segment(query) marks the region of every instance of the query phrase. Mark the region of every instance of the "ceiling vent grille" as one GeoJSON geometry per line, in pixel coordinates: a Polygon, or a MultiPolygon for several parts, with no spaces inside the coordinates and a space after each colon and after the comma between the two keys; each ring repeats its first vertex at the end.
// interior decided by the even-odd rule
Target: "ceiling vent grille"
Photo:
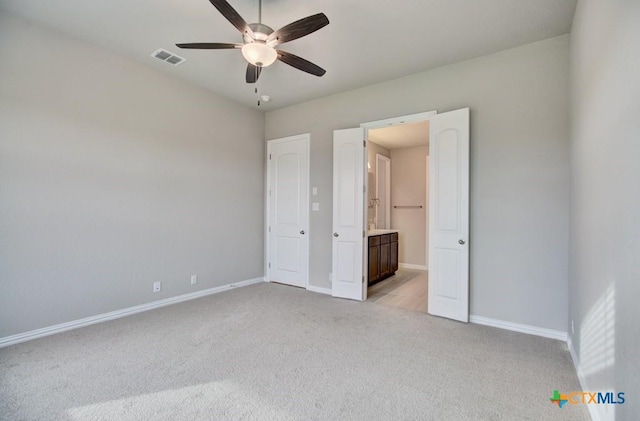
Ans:
{"type": "Polygon", "coordinates": [[[151,56],[168,63],[174,66],[176,66],[187,60],[183,58],[163,49],[158,49],[151,54],[151,56]]]}

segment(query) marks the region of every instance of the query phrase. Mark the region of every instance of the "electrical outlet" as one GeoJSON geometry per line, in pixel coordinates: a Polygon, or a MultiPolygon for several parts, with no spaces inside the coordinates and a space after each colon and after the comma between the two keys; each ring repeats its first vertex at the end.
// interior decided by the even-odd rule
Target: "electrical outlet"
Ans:
{"type": "Polygon", "coordinates": [[[153,283],[153,292],[160,292],[161,290],[161,282],[159,281],[153,283]]]}
{"type": "Polygon", "coordinates": [[[191,285],[193,285],[197,284],[197,275],[191,275],[191,285]]]}

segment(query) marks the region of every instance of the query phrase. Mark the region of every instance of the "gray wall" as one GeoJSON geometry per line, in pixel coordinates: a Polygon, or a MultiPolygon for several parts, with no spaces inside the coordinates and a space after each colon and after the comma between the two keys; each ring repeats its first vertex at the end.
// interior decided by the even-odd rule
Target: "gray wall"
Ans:
{"type": "Polygon", "coordinates": [[[471,297],[471,314],[524,324],[566,331],[567,320],[568,236],[568,209],[569,177],[568,146],[569,133],[568,106],[569,36],[565,35],[517,48],[267,113],[266,118],[266,138],[277,138],[300,133],[311,132],[311,184],[319,187],[317,200],[321,202],[321,212],[311,212],[310,284],[328,289],[331,267],[332,147],[333,129],[357,127],[360,123],[432,110],[443,112],[465,107],[471,108],[471,297]]]}
{"type": "Polygon", "coordinates": [[[569,301],[570,319],[574,321],[575,333],[570,334],[588,390],[625,392],[628,401],[623,405],[600,405],[596,407],[602,420],[636,420],[640,411],[640,360],[638,356],[640,345],[640,145],[639,137],[640,129],[640,2],[619,0],[605,2],[598,0],[581,0],[578,4],[571,33],[572,127],[571,156],[572,164],[570,290],[569,301]]]}
{"type": "Polygon", "coordinates": [[[422,208],[391,208],[392,229],[399,229],[399,262],[412,265],[427,266],[426,254],[427,212],[428,208],[427,189],[427,169],[426,160],[429,150],[427,145],[407,148],[391,149],[392,162],[391,169],[391,187],[392,205],[422,205],[422,208]]]}
{"type": "Polygon", "coordinates": [[[0,338],[10,335],[228,283],[263,276],[264,118],[262,113],[235,104],[186,83],[104,50],[7,16],[0,16],[0,189],[0,338]],[[153,294],[152,282],[162,280],[163,292],[153,294]],[[198,285],[190,286],[190,274],[199,274],[198,285]]]}

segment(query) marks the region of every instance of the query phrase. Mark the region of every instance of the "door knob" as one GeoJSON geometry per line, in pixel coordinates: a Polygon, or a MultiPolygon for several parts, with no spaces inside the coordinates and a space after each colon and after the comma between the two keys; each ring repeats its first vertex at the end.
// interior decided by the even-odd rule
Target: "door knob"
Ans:
{"type": "Polygon", "coordinates": [[[458,242],[460,245],[464,245],[465,243],[466,242],[462,239],[459,239],[458,242]]]}
{"type": "Polygon", "coordinates": [[[339,237],[339,234],[338,233],[334,233],[333,236],[335,237],[339,237]]]}
{"type": "Polygon", "coordinates": [[[306,231],[302,230],[301,229],[300,234],[304,235],[306,233],[304,232],[306,231]]]}

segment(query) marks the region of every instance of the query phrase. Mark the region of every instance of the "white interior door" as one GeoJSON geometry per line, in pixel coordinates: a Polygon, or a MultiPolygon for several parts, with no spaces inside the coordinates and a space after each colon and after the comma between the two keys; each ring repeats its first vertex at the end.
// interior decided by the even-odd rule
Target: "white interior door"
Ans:
{"type": "Polygon", "coordinates": [[[430,116],[429,225],[429,265],[428,310],[430,314],[468,322],[469,308],[469,125],[469,109],[465,108],[451,112],[430,116]]]}
{"type": "Polygon", "coordinates": [[[267,266],[268,280],[306,288],[308,284],[309,250],[308,229],[309,221],[309,134],[268,141],[268,225],[267,229],[268,241],[268,261],[267,266]]]}
{"type": "Polygon", "coordinates": [[[376,153],[376,197],[378,200],[376,204],[376,228],[381,229],[390,229],[391,227],[390,221],[391,217],[390,206],[391,199],[390,188],[391,159],[385,156],[376,153]]]}
{"type": "Polygon", "coordinates": [[[362,128],[334,130],[333,161],[333,236],[332,259],[332,296],[360,300],[364,299],[363,275],[364,211],[364,186],[365,162],[364,155],[365,151],[363,141],[364,137],[362,128]]]}

